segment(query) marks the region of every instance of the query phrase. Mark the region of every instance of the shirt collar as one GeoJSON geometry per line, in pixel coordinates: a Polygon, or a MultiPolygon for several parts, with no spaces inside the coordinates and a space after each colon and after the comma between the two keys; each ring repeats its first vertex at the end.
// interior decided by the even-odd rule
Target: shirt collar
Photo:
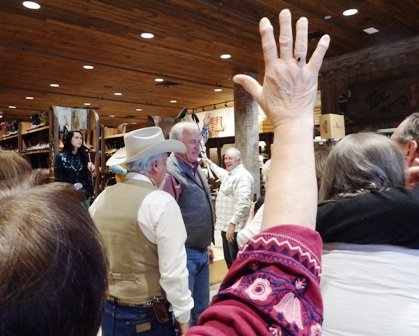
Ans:
{"type": "Polygon", "coordinates": [[[239,165],[235,167],[235,168],[228,172],[228,175],[231,175],[236,173],[242,165],[243,164],[239,164],[239,165]]]}

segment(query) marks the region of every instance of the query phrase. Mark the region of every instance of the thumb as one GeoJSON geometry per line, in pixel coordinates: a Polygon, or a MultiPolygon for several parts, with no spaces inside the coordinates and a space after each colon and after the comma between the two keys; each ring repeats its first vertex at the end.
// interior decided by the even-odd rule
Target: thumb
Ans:
{"type": "Polygon", "coordinates": [[[259,98],[261,97],[262,93],[262,86],[253,78],[247,75],[240,74],[233,76],[233,81],[237,84],[241,85],[258,103],[260,103],[259,98]]]}

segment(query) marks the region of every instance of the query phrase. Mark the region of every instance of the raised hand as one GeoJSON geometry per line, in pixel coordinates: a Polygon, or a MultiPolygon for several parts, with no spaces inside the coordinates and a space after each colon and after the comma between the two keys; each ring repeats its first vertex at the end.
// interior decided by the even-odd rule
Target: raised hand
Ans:
{"type": "Polygon", "coordinates": [[[280,58],[278,58],[277,46],[270,21],[266,18],[261,19],[259,28],[261,36],[265,66],[265,74],[263,87],[254,79],[246,75],[236,75],[233,80],[244,87],[254,98],[265,112],[275,128],[285,119],[307,118],[309,115],[313,120],[313,107],[316,97],[318,73],[330,41],[329,35],[325,35],[321,38],[310,60],[306,64],[307,49],[308,21],[305,17],[298,19],[296,27],[296,36],[294,48],[291,21],[291,13],[287,8],[279,13],[280,31],[279,41],[280,51],[280,58]]]}

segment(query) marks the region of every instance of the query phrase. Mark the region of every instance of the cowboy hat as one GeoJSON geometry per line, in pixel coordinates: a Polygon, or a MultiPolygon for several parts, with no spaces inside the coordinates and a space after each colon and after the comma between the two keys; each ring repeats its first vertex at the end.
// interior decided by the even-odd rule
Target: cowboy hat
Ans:
{"type": "Polygon", "coordinates": [[[186,146],[181,142],[177,140],[166,140],[160,127],[148,127],[129,132],[124,135],[124,140],[125,146],[117,151],[105,164],[109,166],[136,161],[142,159],[152,156],[168,152],[186,153],[186,146]]]}

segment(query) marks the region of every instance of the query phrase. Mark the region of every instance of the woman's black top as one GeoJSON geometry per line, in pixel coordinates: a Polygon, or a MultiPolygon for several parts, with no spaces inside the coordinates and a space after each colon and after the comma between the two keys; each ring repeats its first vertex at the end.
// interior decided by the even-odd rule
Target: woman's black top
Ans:
{"type": "Polygon", "coordinates": [[[401,246],[409,248],[419,249],[419,186],[411,190],[400,187],[391,188],[386,191],[372,191],[352,198],[329,202],[324,203],[319,205],[318,210],[316,226],[316,230],[320,233],[324,242],[338,242],[360,244],[387,244],[401,246]]]}
{"type": "Polygon", "coordinates": [[[79,151],[74,154],[71,152],[62,152],[57,155],[55,161],[55,177],[56,181],[65,182],[73,184],[77,183],[81,183],[86,194],[89,199],[93,194],[93,187],[92,178],[91,174],[87,168],[88,160],[87,155],[79,151]]]}

